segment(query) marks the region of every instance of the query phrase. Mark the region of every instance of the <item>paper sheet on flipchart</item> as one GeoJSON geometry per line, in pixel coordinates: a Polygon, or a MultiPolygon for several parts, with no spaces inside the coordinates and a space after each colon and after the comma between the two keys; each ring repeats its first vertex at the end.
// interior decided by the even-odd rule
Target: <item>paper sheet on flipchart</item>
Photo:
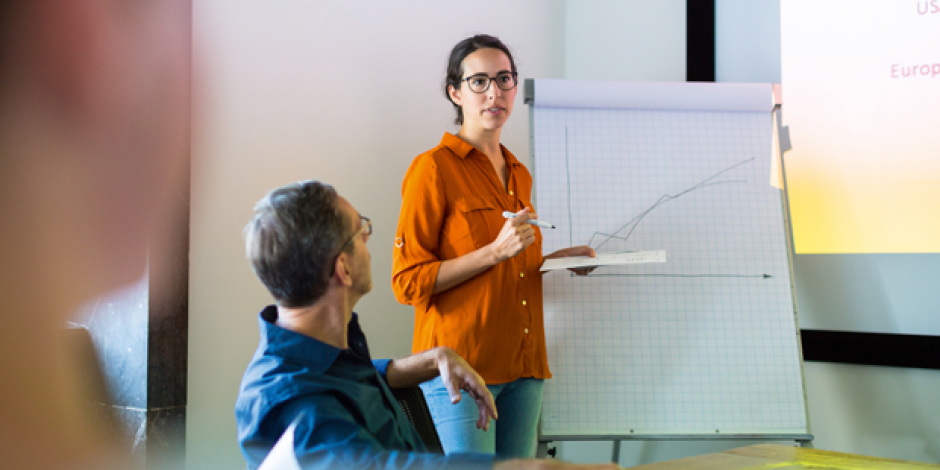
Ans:
{"type": "Polygon", "coordinates": [[[637,110],[557,108],[535,108],[533,112],[533,164],[539,217],[553,221],[560,229],[543,232],[543,250],[547,253],[569,246],[588,244],[600,253],[663,249],[669,253],[669,262],[610,267],[585,277],[555,271],[544,275],[546,333],[553,379],[546,382],[541,426],[543,435],[576,435],[806,433],[807,427],[799,349],[779,188],[769,185],[774,135],[769,111],[637,110]]]}
{"type": "Polygon", "coordinates": [[[654,251],[631,252],[617,253],[604,253],[593,257],[589,256],[578,256],[548,259],[543,262],[540,271],[544,272],[563,269],[570,269],[590,267],[598,267],[617,266],[633,264],[654,263],[662,263],[666,262],[666,253],[662,250],[654,251]]]}

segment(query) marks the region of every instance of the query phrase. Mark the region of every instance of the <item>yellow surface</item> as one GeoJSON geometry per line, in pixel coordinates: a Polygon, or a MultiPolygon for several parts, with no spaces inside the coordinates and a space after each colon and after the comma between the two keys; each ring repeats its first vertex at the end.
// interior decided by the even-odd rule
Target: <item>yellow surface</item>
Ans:
{"type": "Polygon", "coordinates": [[[675,470],[680,469],[713,470],[814,469],[865,470],[881,469],[892,470],[940,469],[940,465],[894,460],[772,444],[763,444],[726,451],[719,453],[633,467],[638,470],[675,470]]]}

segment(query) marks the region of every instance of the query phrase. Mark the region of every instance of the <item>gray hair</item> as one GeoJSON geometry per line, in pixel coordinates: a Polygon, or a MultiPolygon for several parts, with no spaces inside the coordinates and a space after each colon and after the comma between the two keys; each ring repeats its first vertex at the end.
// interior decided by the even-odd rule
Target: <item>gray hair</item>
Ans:
{"type": "Polygon", "coordinates": [[[351,224],[337,206],[338,195],[332,186],[316,181],[308,180],[287,185],[273,190],[255,204],[253,219],[245,226],[246,252],[254,272],[271,293],[278,305],[293,308],[313,305],[326,291],[332,271],[332,262],[345,234],[351,230],[351,224]]]}

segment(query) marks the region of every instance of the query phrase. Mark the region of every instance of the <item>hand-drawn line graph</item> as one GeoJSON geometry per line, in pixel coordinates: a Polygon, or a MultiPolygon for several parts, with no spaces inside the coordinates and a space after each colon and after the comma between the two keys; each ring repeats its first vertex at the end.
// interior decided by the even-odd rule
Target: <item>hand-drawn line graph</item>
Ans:
{"type": "Polygon", "coordinates": [[[780,190],[768,184],[772,161],[773,125],[765,112],[556,108],[532,109],[531,134],[535,203],[540,217],[559,224],[558,230],[542,232],[545,253],[589,242],[600,252],[666,250],[668,262],[599,267],[588,277],[566,275],[566,270],[543,275],[543,301],[547,357],[555,377],[546,383],[542,409],[542,435],[564,440],[568,436],[657,436],[674,434],[715,435],[807,431],[798,341],[780,190]]]}
{"type": "MultiPolygon", "coordinates": [[[[597,251],[613,239],[628,241],[640,223],[649,214],[660,206],[693,192],[705,188],[729,184],[745,184],[749,181],[744,179],[712,181],[717,178],[737,168],[755,161],[755,156],[733,164],[723,169],[688,188],[675,194],[664,194],[651,206],[627,222],[611,234],[603,232],[594,231],[587,244],[597,251]],[[596,237],[604,239],[596,246],[592,246],[596,237]],[[629,232],[622,236],[617,235],[628,228],[629,232]]],[[[661,274],[592,273],[584,277],[665,277],[688,278],[742,278],[769,279],[774,276],[767,274],[661,274]]],[[[568,127],[565,126],[565,164],[567,183],[567,187],[569,230],[573,231],[571,202],[571,182],[568,127]]],[[[572,231],[569,235],[569,241],[574,237],[572,231]]],[[[572,272],[570,276],[576,276],[572,272]]]]}

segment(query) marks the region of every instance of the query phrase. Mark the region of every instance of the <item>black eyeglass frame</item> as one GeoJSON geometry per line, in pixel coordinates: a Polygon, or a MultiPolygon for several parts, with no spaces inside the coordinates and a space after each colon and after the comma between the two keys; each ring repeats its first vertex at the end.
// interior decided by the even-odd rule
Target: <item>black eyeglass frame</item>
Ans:
{"type": "Polygon", "coordinates": [[[471,92],[479,94],[487,92],[492,83],[496,80],[498,88],[504,91],[509,91],[515,88],[518,84],[518,72],[512,71],[514,72],[500,72],[494,78],[482,73],[475,74],[460,80],[460,82],[467,82],[468,88],[471,92]],[[480,91],[475,91],[468,81],[475,78],[486,78],[487,82],[484,88],[480,91]],[[506,76],[507,75],[511,76],[513,80],[512,86],[508,88],[504,88],[499,85],[498,79],[502,76],[506,76]]]}
{"type": "Polygon", "coordinates": [[[373,232],[373,226],[370,219],[367,217],[360,215],[360,222],[364,221],[360,228],[343,243],[337,251],[336,255],[332,259],[330,276],[332,277],[335,273],[335,264],[340,254],[342,254],[344,249],[359,235],[371,236],[373,232]]]}

